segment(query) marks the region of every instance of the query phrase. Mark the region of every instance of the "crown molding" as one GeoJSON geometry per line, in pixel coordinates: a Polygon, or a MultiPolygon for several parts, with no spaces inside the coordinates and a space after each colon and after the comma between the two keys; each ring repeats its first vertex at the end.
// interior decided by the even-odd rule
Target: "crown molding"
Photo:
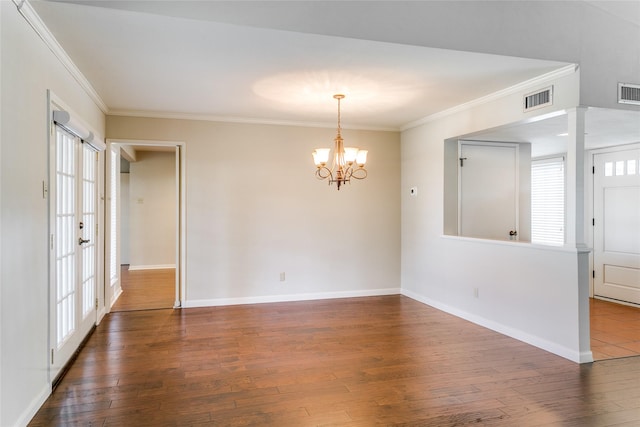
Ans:
{"type": "MultiPolygon", "coordinates": [[[[271,125],[328,128],[334,128],[335,124],[316,122],[306,122],[225,116],[206,115],[185,113],[130,110],[112,110],[107,106],[88,79],[82,73],[56,39],[31,5],[29,0],[12,0],[19,12],[46,45],[93,101],[105,115],[156,118],[205,121],[271,125]]],[[[569,64],[561,68],[515,85],[476,99],[408,123],[397,128],[385,127],[353,126],[343,126],[343,129],[400,132],[473,108],[524,90],[529,90],[537,86],[574,73],[579,69],[578,64],[569,64]]]]}
{"type": "Polygon", "coordinates": [[[541,75],[482,97],[433,114],[401,126],[400,131],[405,131],[427,123],[429,123],[460,112],[491,102],[509,95],[529,90],[548,83],[562,77],[573,74],[579,70],[578,64],[570,64],[555,70],[541,75]]]}
{"type": "Polygon", "coordinates": [[[82,73],[56,39],[31,5],[28,0],[12,0],[19,12],[40,38],[62,64],[104,114],[109,113],[109,108],[105,103],[89,81],[82,73]]]}
{"type": "MultiPolygon", "coordinates": [[[[262,125],[289,126],[323,128],[331,128],[335,129],[336,123],[294,121],[251,118],[236,117],[230,116],[221,116],[200,114],[137,110],[115,110],[111,109],[107,115],[112,116],[136,117],[145,118],[173,119],[233,123],[255,124],[262,125]]],[[[400,132],[399,128],[360,126],[344,126],[343,124],[342,129],[358,130],[377,131],[400,132]]]]}

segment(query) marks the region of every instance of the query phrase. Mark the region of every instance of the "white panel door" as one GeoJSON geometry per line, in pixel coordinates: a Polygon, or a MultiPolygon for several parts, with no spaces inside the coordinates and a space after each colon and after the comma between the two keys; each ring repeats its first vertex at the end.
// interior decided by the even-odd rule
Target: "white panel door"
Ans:
{"type": "Polygon", "coordinates": [[[594,272],[594,295],[632,303],[640,305],[640,148],[594,155],[594,272]]]}
{"type": "Polygon", "coordinates": [[[517,240],[518,219],[518,146],[513,144],[490,144],[461,142],[459,148],[459,229],[462,236],[501,240],[517,240]]]}
{"type": "Polygon", "coordinates": [[[55,221],[52,228],[52,248],[54,252],[52,302],[51,318],[52,332],[52,345],[51,354],[52,378],[56,376],[68,361],[96,321],[97,248],[97,153],[73,135],[56,126],[55,137],[55,186],[54,191],[55,221]]]}

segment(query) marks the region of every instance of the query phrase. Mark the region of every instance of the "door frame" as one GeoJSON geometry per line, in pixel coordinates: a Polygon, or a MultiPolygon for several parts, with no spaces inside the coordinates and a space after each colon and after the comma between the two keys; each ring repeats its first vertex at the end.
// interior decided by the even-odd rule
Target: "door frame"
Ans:
{"type": "MultiPolygon", "coordinates": [[[[585,172],[590,174],[590,179],[585,180],[588,187],[585,192],[585,196],[589,198],[585,202],[587,208],[585,226],[587,227],[586,234],[587,239],[592,249],[589,254],[589,270],[592,274],[589,274],[589,297],[595,298],[595,281],[593,276],[595,271],[595,236],[593,222],[588,221],[588,218],[595,218],[595,175],[594,171],[595,163],[595,155],[624,151],[632,149],[640,149],[640,142],[633,143],[621,144],[589,150],[585,160],[588,164],[585,172]]],[[[612,302],[624,305],[631,305],[636,307],[636,305],[617,300],[612,302]]]]}
{"type": "MultiPolygon", "coordinates": [[[[47,244],[49,256],[48,267],[48,331],[47,335],[48,363],[47,375],[50,386],[59,377],[73,356],[62,364],[54,363],[54,348],[57,344],[55,323],[58,321],[52,317],[56,311],[55,304],[57,279],[56,275],[55,244],[58,237],[56,227],[57,180],[56,175],[57,164],[56,126],[53,120],[53,111],[59,109],[69,112],[75,122],[90,130],[100,140],[99,134],[82,120],[82,115],[77,113],[51,91],[47,89],[47,111],[48,117],[47,150],[48,154],[47,167],[47,180],[42,183],[43,198],[47,199],[47,207],[48,229],[47,244]]],[[[96,218],[95,243],[95,293],[96,305],[92,322],[94,326],[98,324],[104,315],[102,297],[104,286],[104,253],[103,249],[104,229],[104,167],[105,155],[100,151],[96,151],[95,188],[96,192],[95,209],[96,218]]],[[[79,345],[80,347],[88,335],[80,338],[79,345]]]]}
{"type": "MultiPolygon", "coordinates": [[[[107,139],[107,164],[111,165],[113,153],[112,147],[121,147],[134,145],[138,146],[159,147],[175,147],[176,159],[176,228],[176,262],[175,299],[173,308],[180,308],[186,297],[186,143],[181,141],[140,140],[125,139],[107,139]]],[[[112,306],[115,301],[111,292],[111,286],[106,286],[110,277],[109,264],[106,257],[113,248],[106,247],[104,265],[105,300],[107,304],[107,312],[111,311],[112,306]]],[[[116,234],[117,266],[118,270],[121,262],[120,253],[117,249],[120,245],[121,238],[119,228],[116,234]]],[[[109,207],[110,203],[105,203],[105,224],[111,224],[111,213],[109,207]]],[[[120,201],[116,200],[117,223],[120,224],[120,201]]],[[[107,185],[106,194],[110,196],[110,179],[106,176],[105,181],[107,185]]],[[[105,245],[110,245],[110,239],[105,238],[105,245]]],[[[105,173],[109,173],[111,168],[105,168],[105,173]]],[[[121,182],[118,175],[118,187],[121,182]]]]}

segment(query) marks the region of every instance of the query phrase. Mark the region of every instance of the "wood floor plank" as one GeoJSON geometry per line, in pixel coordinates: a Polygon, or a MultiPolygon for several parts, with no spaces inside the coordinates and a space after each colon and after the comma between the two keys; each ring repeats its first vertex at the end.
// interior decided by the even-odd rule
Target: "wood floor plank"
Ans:
{"type": "Polygon", "coordinates": [[[441,312],[403,296],[376,297],[188,309],[120,312],[108,315],[98,327],[63,380],[31,422],[32,426],[98,425],[103,426],[231,426],[258,425],[285,426],[460,426],[464,425],[507,426],[579,426],[640,425],[640,358],[615,359],[580,365],[441,312]]]}
{"type": "Polygon", "coordinates": [[[156,269],[146,270],[129,270],[129,265],[122,265],[120,271],[120,280],[122,293],[111,309],[114,312],[125,311],[159,309],[173,307],[175,300],[175,268],[156,269]]]}

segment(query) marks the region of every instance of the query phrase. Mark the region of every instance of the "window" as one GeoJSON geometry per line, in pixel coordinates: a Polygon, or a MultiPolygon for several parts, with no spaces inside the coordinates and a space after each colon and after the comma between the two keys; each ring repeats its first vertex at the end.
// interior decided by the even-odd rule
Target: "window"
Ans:
{"type": "Polygon", "coordinates": [[[531,182],[531,239],[532,243],[560,246],[564,245],[565,213],[565,176],[564,157],[554,157],[552,158],[536,159],[532,161],[531,182]]]}

